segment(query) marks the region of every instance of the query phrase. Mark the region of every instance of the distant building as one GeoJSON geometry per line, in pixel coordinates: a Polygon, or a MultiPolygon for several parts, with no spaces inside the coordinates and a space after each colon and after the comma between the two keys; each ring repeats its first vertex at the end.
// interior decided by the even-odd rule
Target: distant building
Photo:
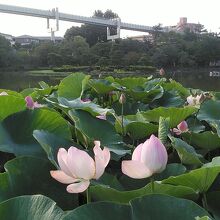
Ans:
{"type": "Polygon", "coordinates": [[[16,44],[15,43],[14,38],[12,35],[10,35],[2,33],[0,33],[0,37],[1,36],[7,39],[11,44],[12,45],[16,44]]]}
{"type": "Polygon", "coordinates": [[[168,27],[169,30],[172,31],[179,33],[183,33],[184,31],[188,30],[193,33],[200,33],[201,29],[202,29],[202,25],[198,23],[189,23],[187,22],[187,18],[185,17],[181,17],[178,23],[176,24],[178,25],[168,27]]]}
{"type": "MultiPolygon", "coordinates": [[[[25,35],[21,35],[23,36],[19,36],[14,38],[16,43],[18,43],[22,45],[23,46],[33,44],[31,43],[37,44],[43,42],[47,42],[51,41],[51,37],[43,36],[35,36],[25,35]]],[[[61,37],[55,37],[55,42],[60,42],[64,39],[61,37]]]]}
{"type": "Polygon", "coordinates": [[[147,35],[141,35],[128,37],[128,39],[140,41],[142,42],[147,41],[153,42],[153,38],[151,34],[147,35]]]}
{"type": "Polygon", "coordinates": [[[209,66],[214,67],[220,67],[220,60],[218,60],[216,61],[211,62],[210,61],[209,66]]]}
{"type": "MultiPolygon", "coordinates": [[[[193,33],[200,33],[201,29],[202,29],[202,25],[198,23],[188,23],[186,17],[181,17],[177,25],[171,26],[167,26],[163,28],[166,29],[169,33],[169,31],[173,31],[179,33],[183,33],[187,30],[188,30],[193,33]]],[[[128,39],[137,40],[142,42],[147,41],[153,42],[154,40],[152,34],[147,34],[149,35],[143,35],[128,37],[128,39]]]]}

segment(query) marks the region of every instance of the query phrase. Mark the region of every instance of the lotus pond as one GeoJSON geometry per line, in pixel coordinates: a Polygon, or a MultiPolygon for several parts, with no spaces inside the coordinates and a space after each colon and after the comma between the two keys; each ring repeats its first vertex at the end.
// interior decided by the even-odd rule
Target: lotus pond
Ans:
{"type": "Polygon", "coordinates": [[[176,81],[163,78],[141,77],[114,78],[110,76],[102,79],[93,79],[88,75],[81,73],[73,73],[65,78],[56,86],[51,86],[44,82],[40,82],[38,88],[28,88],[19,93],[14,91],[0,89],[0,160],[1,164],[0,185],[0,220],[85,220],[149,220],[199,220],[220,219],[220,92],[208,92],[196,89],[190,89],[186,88],[176,81]]]}

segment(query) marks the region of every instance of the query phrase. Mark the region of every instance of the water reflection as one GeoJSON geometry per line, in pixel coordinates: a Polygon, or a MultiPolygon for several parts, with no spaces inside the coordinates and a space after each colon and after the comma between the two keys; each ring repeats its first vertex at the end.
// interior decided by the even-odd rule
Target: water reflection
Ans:
{"type": "MultiPolygon", "coordinates": [[[[215,91],[220,91],[220,76],[210,76],[210,72],[214,70],[204,69],[198,70],[183,70],[175,71],[171,70],[166,72],[165,76],[168,78],[172,78],[181,83],[186,87],[194,88],[199,89],[210,91],[214,90],[215,91]]],[[[56,74],[46,75],[40,74],[42,75],[31,75],[27,73],[21,72],[13,72],[11,73],[0,73],[0,88],[5,89],[9,89],[18,91],[22,91],[25,88],[35,87],[39,87],[38,84],[39,81],[45,81],[51,85],[55,85],[59,83],[59,82],[65,75],[56,74]]],[[[122,76],[122,74],[118,75],[114,73],[112,75],[116,77],[122,76]]],[[[219,71],[218,69],[214,71],[219,71]]]]}
{"type": "MultiPolygon", "coordinates": [[[[213,71],[213,70],[207,69],[198,69],[196,70],[186,70],[172,71],[168,71],[167,78],[169,77],[179,82],[184,86],[190,88],[200,89],[205,91],[220,91],[220,76],[213,76],[215,75],[210,76],[210,72],[214,72],[213,71]]],[[[215,72],[218,72],[220,70],[214,70],[215,72]]]]}
{"type": "Polygon", "coordinates": [[[0,73],[0,88],[3,89],[8,89],[12,90],[21,91],[26,88],[37,87],[39,87],[38,82],[43,81],[50,84],[51,85],[55,85],[59,83],[60,79],[62,79],[62,77],[43,75],[31,75],[27,73],[21,72],[8,72],[6,73],[0,73]]]}

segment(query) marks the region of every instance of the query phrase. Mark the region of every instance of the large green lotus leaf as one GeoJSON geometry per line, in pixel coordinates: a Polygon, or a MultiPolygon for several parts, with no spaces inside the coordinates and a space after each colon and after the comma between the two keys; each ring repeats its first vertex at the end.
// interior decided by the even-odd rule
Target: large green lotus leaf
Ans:
{"type": "Polygon", "coordinates": [[[186,167],[183,165],[179,163],[170,163],[172,164],[168,164],[165,170],[162,172],[154,175],[154,179],[157,180],[162,180],[167,178],[171,176],[177,176],[182,174],[186,172],[186,167]]]}
{"type": "Polygon", "coordinates": [[[220,166],[220,156],[212,158],[212,161],[203,165],[203,167],[209,167],[220,166]]]}
{"type": "Polygon", "coordinates": [[[144,122],[146,123],[140,122],[129,122],[131,123],[127,124],[125,128],[127,133],[131,136],[131,138],[135,140],[145,138],[152,134],[157,132],[158,126],[151,123],[144,122]]]}
{"type": "Polygon", "coordinates": [[[167,118],[160,117],[159,122],[158,134],[158,138],[160,139],[163,144],[165,144],[167,140],[167,138],[169,131],[169,126],[170,120],[171,119],[167,118]]]}
{"type": "Polygon", "coordinates": [[[140,77],[127,77],[123,78],[120,78],[122,79],[117,78],[114,80],[122,86],[127,88],[126,89],[130,90],[136,87],[144,87],[144,84],[149,80],[148,78],[140,77]]]}
{"type": "MultiPolygon", "coordinates": [[[[153,124],[146,121],[139,121],[139,119],[135,116],[137,115],[127,115],[129,116],[125,116],[124,119],[123,123],[125,131],[133,140],[144,138],[152,134],[157,132],[158,128],[158,125],[153,124]]],[[[122,133],[122,130],[121,123],[118,119],[115,124],[115,125],[117,132],[122,133]]]]}
{"type": "Polygon", "coordinates": [[[96,203],[90,203],[86,205],[81,206],[70,212],[66,214],[66,216],[62,219],[65,220],[114,220],[131,220],[132,218],[131,209],[129,205],[125,205],[112,203],[108,202],[98,202],[96,203]]]}
{"type": "Polygon", "coordinates": [[[208,212],[192,201],[173,197],[164,195],[148,195],[143,197],[132,200],[129,205],[121,205],[108,202],[103,202],[93,203],[86,205],[80,207],[68,213],[64,218],[64,220],[104,220],[102,219],[109,220],[165,220],[170,220],[174,219],[183,220],[193,220],[197,217],[201,217],[206,216],[211,217],[208,212]]]}
{"type": "Polygon", "coordinates": [[[87,111],[93,115],[95,116],[100,115],[106,115],[108,113],[114,114],[114,110],[112,109],[103,108],[100,106],[92,102],[84,102],[80,99],[75,99],[70,101],[64,98],[58,98],[58,102],[63,106],[73,109],[81,109],[87,111]]]}
{"type": "Polygon", "coordinates": [[[177,126],[180,122],[184,120],[189,116],[193,114],[197,111],[197,108],[188,106],[184,108],[179,108],[171,107],[169,108],[161,107],[151,110],[145,112],[141,112],[137,113],[137,115],[140,119],[141,120],[160,123],[159,122],[159,118],[161,117],[166,118],[170,118],[170,127],[172,128],[177,126]]]}
{"type": "Polygon", "coordinates": [[[173,91],[169,92],[165,91],[162,97],[156,100],[152,103],[151,102],[151,106],[155,108],[156,107],[162,106],[165,107],[178,107],[183,105],[184,103],[184,101],[177,92],[178,91],[173,91]]]}
{"type": "Polygon", "coordinates": [[[185,98],[190,95],[190,93],[188,89],[184,87],[179,83],[174,80],[171,79],[170,82],[167,82],[162,84],[163,88],[167,91],[171,91],[173,90],[178,92],[178,93],[181,97],[185,97],[185,98]]]}
{"type": "Polygon", "coordinates": [[[126,91],[126,93],[130,95],[135,101],[140,101],[144,103],[148,103],[160,98],[163,96],[164,91],[162,87],[158,85],[155,86],[147,88],[139,87],[134,88],[131,90],[126,91]]]}
{"type": "Polygon", "coordinates": [[[213,96],[213,100],[220,100],[220,92],[216,92],[212,91],[211,94],[213,96]]]}
{"type": "MultiPolygon", "coordinates": [[[[131,138],[135,140],[144,138],[152,134],[157,132],[158,128],[158,125],[153,124],[146,121],[140,120],[139,119],[136,115],[128,115],[124,117],[123,123],[125,131],[131,138]]],[[[115,125],[116,130],[118,133],[122,133],[122,129],[121,122],[122,121],[116,120],[115,125]]]]}
{"type": "MultiPolygon", "coordinates": [[[[134,115],[139,111],[144,111],[149,110],[149,106],[150,105],[139,102],[133,102],[132,100],[128,100],[128,102],[127,100],[125,104],[124,102],[123,108],[123,112],[124,116],[130,115],[134,115]]],[[[114,102],[112,105],[112,107],[117,115],[121,115],[121,113],[122,105],[118,102],[114,102]]]]}
{"type": "Polygon", "coordinates": [[[59,85],[58,92],[59,97],[64,97],[68,99],[75,99],[81,97],[85,89],[90,77],[89,75],[86,75],[82,73],[74,73],[66,77],[62,80],[61,81],[59,85]]]}
{"type": "Polygon", "coordinates": [[[63,148],[67,149],[71,146],[76,146],[74,147],[80,148],[77,144],[69,140],[63,138],[56,135],[43,130],[34,130],[33,135],[34,137],[38,142],[44,150],[47,155],[48,159],[56,166],[57,166],[57,155],[59,148],[63,148]]]}
{"type": "Polygon", "coordinates": [[[211,218],[207,216],[202,216],[204,217],[196,217],[195,220],[213,220],[211,218]]]}
{"type": "Polygon", "coordinates": [[[9,95],[5,96],[0,96],[0,121],[7,117],[8,116],[20,111],[24,110],[26,108],[26,104],[24,98],[17,96],[12,95],[9,95]]]}
{"type": "Polygon", "coordinates": [[[116,202],[123,203],[127,203],[131,200],[135,198],[154,193],[159,194],[164,194],[182,198],[196,199],[198,196],[196,192],[191,188],[183,186],[175,186],[168,184],[160,184],[159,182],[155,182],[154,185],[154,191],[152,191],[152,187],[151,183],[147,184],[146,186],[139,189],[128,191],[121,191],[111,188],[108,186],[99,185],[90,187],[90,191],[93,198],[97,201],[103,201],[101,200],[116,202]]]}
{"type": "Polygon", "coordinates": [[[220,120],[217,120],[209,122],[210,125],[215,128],[219,137],[220,137],[220,120]]]}
{"type": "Polygon", "coordinates": [[[177,198],[165,195],[150,195],[148,196],[142,197],[131,201],[132,213],[132,220],[187,220],[193,220],[197,217],[201,217],[206,216],[211,217],[207,211],[192,201],[191,201],[184,199],[177,198]]]}
{"type": "Polygon", "coordinates": [[[50,170],[57,170],[48,160],[38,158],[23,156],[25,157],[18,157],[7,162],[4,167],[5,167],[6,172],[0,174],[0,201],[4,201],[10,198],[22,195],[27,195],[42,194],[51,198],[57,202],[59,206],[66,210],[67,209],[72,209],[78,205],[78,200],[77,202],[78,194],[71,194],[67,193],[65,185],[60,183],[54,179],[50,175],[50,170]]]}
{"type": "Polygon", "coordinates": [[[34,155],[38,156],[45,157],[46,155],[38,142],[34,139],[33,134],[33,130],[44,130],[54,134],[59,137],[69,140],[71,139],[71,134],[69,126],[66,120],[61,117],[57,112],[47,109],[40,108],[42,109],[27,110],[13,114],[5,119],[0,123],[0,151],[12,153],[16,155],[34,155]]]}
{"type": "Polygon", "coordinates": [[[204,120],[208,122],[214,121],[216,120],[220,120],[220,116],[219,112],[220,106],[220,101],[208,100],[209,101],[205,101],[201,106],[197,117],[199,120],[204,120]]]}
{"type": "Polygon", "coordinates": [[[58,86],[51,86],[47,88],[44,88],[40,89],[36,88],[34,94],[33,92],[31,96],[33,97],[33,96],[37,98],[40,98],[41,97],[50,95],[53,91],[58,89],[58,86]]]}
{"type": "Polygon", "coordinates": [[[72,118],[75,123],[75,127],[80,131],[82,135],[88,139],[88,142],[92,142],[95,140],[99,140],[101,141],[101,145],[104,146],[108,147],[111,151],[119,155],[122,155],[129,151],[125,146],[124,148],[124,144],[120,135],[116,133],[114,126],[106,120],[96,119],[98,118],[94,117],[89,113],[85,111],[81,110],[70,110],[69,113],[70,117],[72,118]]]}
{"type": "Polygon", "coordinates": [[[210,187],[220,172],[220,166],[215,166],[211,167],[204,167],[190,171],[189,173],[184,174],[174,177],[169,177],[168,179],[162,180],[162,183],[166,184],[170,184],[178,186],[184,186],[189,187],[193,189],[197,192],[203,193],[207,191],[210,187]]]}
{"type": "Polygon", "coordinates": [[[208,208],[212,213],[214,216],[216,220],[220,220],[220,202],[219,204],[220,198],[220,191],[212,191],[214,192],[210,192],[207,194],[207,198],[208,208]]]}
{"type": "Polygon", "coordinates": [[[3,220],[62,220],[64,216],[64,212],[57,206],[55,202],[48,198],[42,195],[35,195],[31,196],[22,196],[10,199],[4,202],[0,203],[0,218],[3,220]]]}
{"type": "Polygon", "coordinates": [[[198,133],[203,131],[205,130],[205,126],[196,118],[195,117],[192,117],[188,118],[186,122],[187,122],[188,126],[190,132],[198,133]]]}
{"type": "Polygon", "coordinates": [[[105,79],[90,79],[89,82],[89,84],[97,94],[105,94],[110,92],[111,91],[115,90],[118,87],[115,84],[105,79]]]}
{"type": "Polygon", "coordinates": [[[24,97],[29,96],[33,96],[31,95],[35,92],[35,88],[27,88],[23,90],[19,93],[24,97]]]}
{"type": "Polygon", "coordinates": [[[183,164],[192,165],[202,165],[202,163],[200,159],[202,159],[202,155],[198,154],[193,147],[182,140],[178,138],[175,138],[171,136],[169,136],[171,143],[173,147],[177,152],[181,161],[183,164]]]}
{"type": "Polygon", "coordinates": [[[192,133],[186,133],[182,134],[182,135],[187,142],[190,142],[192,145],[202,149],[210,150],[214,150],[215,149],[220,148],[220,138],[217,134],[210,131],[206,131],[202,133],[196,133],[190,132],[192,133]]]}

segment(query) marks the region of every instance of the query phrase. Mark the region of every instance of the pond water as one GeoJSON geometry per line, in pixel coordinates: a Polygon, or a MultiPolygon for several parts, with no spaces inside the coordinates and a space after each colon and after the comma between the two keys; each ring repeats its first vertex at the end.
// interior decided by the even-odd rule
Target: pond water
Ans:
{"type": "Polygon", "coordinates": [[[61,79],[66,76],[63,76],[63,77],[56,75],[52,75],[54,76],[44,74],[38,75],[32,75],[25,72],[6,72],[2,73],[1,71],[0,76],[0,88],[3,89],[8,89],[12,90],[21,91],[26,88],[37,87],[39,87],[38,82],[43,81],[50,84],[50,85],[54,85],[58,84],[61,79]]]}
{"type": "MultiPolygon", "coordinates": [[[[30,74],[22,72],[13,72],[1,73],[0,71],[0,89],[9,89],[18,91],[22,91],[25,88],[34,87],[38,86],[38,81],[44,81],[50,84],[50,85],[54,85],[58,84],[61,79],[65,77],[65,75],[59,73],[45,74],[30,74]]],[[[166,71],[166,78],[171,78],[181,83],[186,87],[194,88],[197,89],[201,89],[205,91],[220,91],[220,77],[214,76],[210,76],[210,71],[214,71],[209,69],[201,69],[197,70],[184,70],[172,71],[174,70],[166,71]]],[[[122,76],[126,76],[126,74],[117,74],[113,73],[110,75],[117,77],[122,76]]],[[[220,70],[214,70],[219,72],[220,70]]]]}

